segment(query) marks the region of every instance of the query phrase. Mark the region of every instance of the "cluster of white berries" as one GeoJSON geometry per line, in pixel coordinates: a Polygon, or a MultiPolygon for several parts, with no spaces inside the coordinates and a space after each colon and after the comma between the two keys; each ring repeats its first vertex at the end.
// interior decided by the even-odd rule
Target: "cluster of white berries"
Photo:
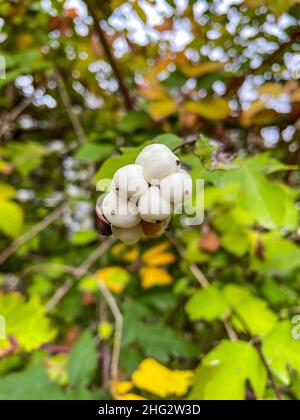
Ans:
{"type": "Polygon", "coordinates": [[[130,245],[134,244],[144,235],[152,238],[156,238],[162,235],[168,227],[174,206],[183,203],[185,199],[192,194],[192,180],[189,174],[181,168],[181,163],[177,156],[166,146],[162,144],[151,144],[143,149],[139,154],[134,164],[127,165],[117,170],[112,180],[111,191],[98,200],[96,211],[99,221],[99,229],[101,233],[107,236],[112,233],[115,237],[130,245]]]}

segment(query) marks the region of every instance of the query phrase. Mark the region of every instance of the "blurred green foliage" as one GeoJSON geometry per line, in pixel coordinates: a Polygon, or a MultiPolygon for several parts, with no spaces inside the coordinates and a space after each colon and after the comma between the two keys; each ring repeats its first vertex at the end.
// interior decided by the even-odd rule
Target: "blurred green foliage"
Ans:
{"type": "Polygon", "coordinates": [[[0,399],[130,399],[141,398],[244,399],[298,399],[300,395],[300,367],[299,314],[300,268],[299,225],[300,87],[299,30],[300,0],[281,1],[261,0],[138,1],[16,1],[0,2],[0,55],[5,61],[5,77],[0,78],[0,315],[5,317],[7,338],[0,340],[0,399]],[[173,217],[169,234],[158,240],[144,240],[132,247],[109,241],[96,235],[94,215],[97,182],[111,177],[118,168],[134,161],[141,148],[150,142],[163,143],[174,149],[194,179],[205,180],[204,224],[183,228],[178,215],[173,217]],[[118,342],[119,328],[117,308],[123,319],[122,339],[118,342]],[[120,344],[120,363],[112,351],[120,344]],[[159,384],[152,380],[155,373],[162,379],[159,384]],[[100,282],[110,294],[101,293],[100,282]]]}

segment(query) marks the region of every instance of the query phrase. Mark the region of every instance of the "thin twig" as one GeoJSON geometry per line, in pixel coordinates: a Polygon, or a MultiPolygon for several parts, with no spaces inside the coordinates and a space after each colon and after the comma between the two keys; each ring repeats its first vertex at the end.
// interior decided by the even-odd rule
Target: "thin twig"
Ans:
{"type": "Polygon", "coordinates": [[[198,138],[196,138],[192,139],[186,140],[181,143],[173,148],[172,151],[174,152],[182,148],[187,145],[192,145],[196,143],[197,139],[198,138]]]}
{"type": "Polygon", "coordinates": [[[194,276],[198,281],[203,288],[209,286],[209,283],[207,279],[203,273],[197,265],[193,263],[190,263],[189,266],[190,271],[191,271],[194,276]]]}
{"type": "MultiPolygon", "coordinates": [[[[206,277],[200,269],[195,263],[189,263],[188,265],[190,270],[194,276],[203,288],[207,287],[210,283],[206,277]]],[[[184,249],[180,243],[177,239],[177,238],[168,232],[166,234],[171,243],[172,243],[177,250],[180,256],[184,259],[185,259],[185,253],[184,249]]]]}
{"type": "Polygon", "coordinates": [[[19,237],[0,254],[0,265],[8,258],[20,247],[29,241],[37,235],[46,228],[57,219],[60,217],[67,205],[65,201],[57,207],[53,212],[49,214],[41,221],[23,235],[19,237]]]}
{"type": "Polygon", "coordinates": [[[106,286],[102,281],[98,282],[99,288],[102,294],[106,300],[114,317],[115,321],[115,331],[113,351],[111,365],[111,377],[114,382],[118,379],[118,371],[121,345],[123,326],[123,318],[119,308],[115,299],[109,290],[106,286]]]}
{"type": "MultiPolygon", "coordinates": [[[[74,267],[65,265],[61,265],[57,264],[56,268],[69,273],[73,275],[77,279],[86,274],[89,269],[94,262],[110,248],[115,241],[112,237],[104,242],[84,260],[82,264],[78,267],[74,267]]],[[[51,312],[54,309],[70,290],[73,284],[70,280],[66,280],[56,291],[47,303],[45,307],[47,313],[51,312]]],[[[55,268],[55,264],[53,267],[55,268]]],[[[35,266],[31,267],[34,268],[35,266]]]]}
{"type": "Polygon", "coordinates": [[[0,131],[0,139],[4,136],[6,132],[10,129],[11,125],[27,107],[31,104],[34,97],[33,95],[31,96],[23,99],[14,109],[14,110],[7,115],[5,115],[1,118],[0,131]]]}
{"type": "Polygon", "coordinates": [[[228,336],[231,341],[236,341],[238,340],[238,336],[235,331],[232,327],[230,323],[226,317],[223,321],[223,324],[225,329],[228,336]]]}
{"type": "Polygon", "coordinates": [[[77,114],[73,111],[72,107],[72,103],[69,94],[67,90],[62,76],[59,70],[56,70],[56,74],[58,85],[60,95],[65,109],[69,117],[80,144],[83,144],[87,142],[87,139],[83,129],[79,118],[77,114]]]}
{"type": "Polygon", "coordinates": [[[69,279],[63,283],[57,290],[48,302],[46,303],[45,308],[45,312],[46,314],[52,311],[69,291],[74,283],[69,279]]]}
{"type": "Polygon", "coordinates": [[[112,52],[107,41],[105,34],[100,24],[97,16],[97,12],[96,8],[91,0],[85,0],[86,6],[87,4],[88,11],[91,16],[93,20],[93,26],[96,33],[102,46],[108,60],[114,73],[119,85],[120,90],[124,99],[127,109],[129,110],[133,108],[133,103],[128,89],[124,80],[117,61],[112,52]]]}
{"type": "MultiPolygon", "coordinates": [[[[102,245],[88,257],[79,267],[75,267],[63,264],[41,264],[25,269],[26,273],[32,272],[36,271],[37,266],[41,271],[41,267],[45,269],[51,267],[73,275],[77,278],[79,278],[84,275],[88,275],[95,278],[99,286],[99,288],[111,311],[115,320],[115,332],[113,350],[111,365],[111,379],[114,381],[118,379],[118,373],[121,344],[123,325],[123,318],[121,312],[115,299],[105,284],[93,275],[89,270],[90,266],[104,253],[117,241],[113,237],[100,244],[102,245]]],[[[57,305],[70,289],[72,286],[72,282],[68,279],[56,292],[48,302],[46,305],[46,312],[48,313],[57,305]]]]}

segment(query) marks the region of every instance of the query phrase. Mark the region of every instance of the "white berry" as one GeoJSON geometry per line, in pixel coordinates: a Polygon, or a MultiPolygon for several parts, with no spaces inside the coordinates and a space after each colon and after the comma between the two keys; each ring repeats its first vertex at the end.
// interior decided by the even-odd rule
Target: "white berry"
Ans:
{"type": "Polygon", "coordinates": [[[117,170],[113,178],[112,186],[112,190],[117,194],[125,198],[138,198],[146,191],[148,187],[148,183],[143,175],[143,170],[142,166],[135,164],[131,164],[123,167],[117,170]]]}
{"type": "Polygon", "coordinates": [[[192,191],[192,179],[190,175],[184,170],[180,170],[178,173],[172,174],[161,180],[160,184],[160,188],[162,196],[167,200],[174,204],[178,204],[181,203],[191,195],[192,191]]]}
{"type": "Polygon", "coordinates": [[[169,175],[178,171],[181,165],[180,161],[176,155],[166,146],[162,144],[152,144],[147,146],[141,151],[136,160],[136,164],[143,166],[143,172],[144,176],[148,182],[152,185],[158,185],[160,180],[169,175]]]}
{"type": "Polygon", "coordinates": [[[112,232],[115,237],[128,245],[132,245],[136,243],[140,239],[143,234],[143,232],[142,228],[140,224],[137,225],[131,228],[121,228],[114,226],[112,226],[112,232]]]}
{"type": "Polygon", "coordinates": [[[102,210],[103,214],[108,221],[110,223],[114,226],[122,228],[130,228],[136,225],[140,222],[140,217],[138,213],[138,209],[135,202],[130,200],[128,201],[117,195],[113,192],[109,192],[104,199],[102,205],[102,210]]]}
{"type": "Polygon", "coordinates": [[[163,220],[169,217],[171,212],[171,206],[169,202],[162,197],[159,187],[155,186],[151,186],[139,199],[138,208],[142,219],[148,222],[154,222],[163,220]]]}

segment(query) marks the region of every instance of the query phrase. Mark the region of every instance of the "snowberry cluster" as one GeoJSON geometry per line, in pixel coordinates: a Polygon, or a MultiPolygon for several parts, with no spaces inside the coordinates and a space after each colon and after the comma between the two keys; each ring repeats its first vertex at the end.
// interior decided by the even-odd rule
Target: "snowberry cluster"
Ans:
{"type": "Polygon", "coordinates": [[[102,234],[108,236],[112,234],[117,238],[130,245],[134,244],[141,238],[143,234],[151,238],[156,238],[162,235],[168,227],[174,206],[182,203],[192,193],[192,180],[189,174],[181,168],[181,163],[177,156],[166,146],[162,144],[151,144],[143,149],[139,154],[134,164],[126,165],[115,172],[111,186],[111,191],[98,200],[96,211],[99,221],[99,229],[102,234]]]}

